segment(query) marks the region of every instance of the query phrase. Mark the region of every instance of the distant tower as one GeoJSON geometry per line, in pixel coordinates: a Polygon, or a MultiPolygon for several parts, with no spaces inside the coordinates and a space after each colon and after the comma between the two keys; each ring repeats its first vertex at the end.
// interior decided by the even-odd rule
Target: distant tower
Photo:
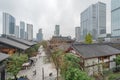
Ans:
{"type": "Polygon", "coordinates": [[[90,6],[85,10],[81,13],[81,30],[82,40],[84,40],[86,35],[89,33],[91,34],[94,40],[97,40],[99,36],[104,36],[106,33],[106,4],[101,2],[97,2],[99,3],[93,4],[90,6]]]}
{"type": "Polygon", "coordinates": [[[111,0],[111,30],[112,34],[111,32],[112,36],[113,37],[120,37],[120,0],[111,0]]]}
{"type": "Polygon", "coordinates": [[[25,33],[25,39],[28,40],[28,36],[26,30],[25,33]]]}
{"type": "Polygon", "coordinates": [[[25,24],[22,20],[20,23],[20,37],[21,39],[25,39],[25,24]]]}
{"type": "Polygon", "coordinates": [[[80,27],[75,27],[75,37],[77,42],[81,41],[80,40],[80,35],[81,31],[80,33],[80,27]]]}
{"type": "Polygon", "coordinates": [[[39,30],[36,36],[37,38],[37,40],[38,42],[43,40],[43,36],[42,29],[39,29],[39,30]]]}
{"type": "Polygon", "coordinates": [[[15,29],[15,34],[18,39],[19,37],[19,26],[17,25],[15,29]]]}
{"type": "Polygon", "coordinates": [[[15,18],[11,15],[7,13],[3,13],[3,34],[6,35],[10,35],[15,36],[15,18]]]}
{"type": "Polygon", "coordinates": [[[29,40],[33,40],[33,25],[31,24],[27,24],[27,39],[29,40]]]}
{"type": "Polygon", "coordinates": [[[56,36],[60,36],[60,25],[55,25],[55,29],[54,34],[56,36]]]}

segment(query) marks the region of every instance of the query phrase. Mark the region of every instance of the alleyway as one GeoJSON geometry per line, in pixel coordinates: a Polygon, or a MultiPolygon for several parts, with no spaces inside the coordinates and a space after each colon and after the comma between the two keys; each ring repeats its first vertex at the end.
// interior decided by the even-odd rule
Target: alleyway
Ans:
{"type": "Polygon", "coordinates": [[[53,63],[46,63],[44,62],[46,55],[44,50],[41,46],[38,51],[40,51],[38,52],[42,54],[38,54],[36,57],[37,61],[36,60],[35,66],[30,67],[30,69],[23,70],[19,72],[18,76],[26,75],[30,80],[42,80],[42,74],[43,76],[42,71],[42,67],[44,70],[44,80],[51,80],[52,77],[52,80],[54,80],[54,79],[56,76],[56,70],[53,65],[53,63]],[[53,75],[50,79],[49,75],[51,72],[53,75]],[[36,75],[32,75],[35,73],[33,73],[36,69],[36,75]]]}

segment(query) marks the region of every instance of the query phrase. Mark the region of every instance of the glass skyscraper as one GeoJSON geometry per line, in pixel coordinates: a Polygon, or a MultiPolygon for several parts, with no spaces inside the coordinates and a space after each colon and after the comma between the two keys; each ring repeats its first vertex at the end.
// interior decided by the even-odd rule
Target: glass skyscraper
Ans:
{"type": "Polygon", "coordinates": [[[3,13],[3,34],[6,35],[10,35],[15,36],[15,18],[11,15],[7,13],[3,13]]]}
{"type": "Polygon", "coordinates": [[[60,36],[60,25],[55,25],[55,29],[54,34],[56,36],[60,36]]]}
{"type": "Polygon", "coordinates": [[[27,39],[29,40],[33,40],[33,25],[31,24],[27,24],[27,39]]]}
{"type": "Polygon", "coordinates": [[[25,39],[25,23],[22,21],[20,21],[20,37],[21,39],[25,39]]]}
{"type": "Polygon", "coordinates": [[[99,3],[93,4],[90,6],[85,10],[81,13],[81,40],[84,40],[86,35],[89,33],[91,34],[94,40],[97,40],[99,36],[105,35],[106,33],[106,4],[101,2],[97,2],[99,3]]]}
{"type": "Polygon", "coordinates": [[[39,29],[39,30],[36,37],[37,37],[37,40],[38,42],[43,40],[43,36],[42,29],[39,29]]]}
{"type": "Polygon", "coordinates": [[[120,0],[111,0],[111,27],[112,37],[120,37],[120,0]]]}

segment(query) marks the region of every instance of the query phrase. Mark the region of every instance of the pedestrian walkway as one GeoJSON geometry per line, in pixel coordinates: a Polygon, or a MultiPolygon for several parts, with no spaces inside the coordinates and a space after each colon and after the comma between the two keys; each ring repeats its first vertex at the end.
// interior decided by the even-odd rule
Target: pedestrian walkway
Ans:
{"type": "Polygon", "coordinates": [[[37,60],[35,64],[35,66],[31,66],[30,69],[23,70],[19,72],[18,76],[22,76],[26,75],[30,80],[42,80],[42,74],[43,76],[42,69],[43,67],[44,71],[44,80],[46,79],[47,80],[51,80],[47,78],[49,78],[49,74],[52,73],[54,78],[55,76],[56,78],[56,70],[53,66],[53,63],[46,63],[45,65],[44,60],[44,59],[46,55],[44,49],[43,51],[43,47],[42,50],[40,47],[39,52],[39,53],[41,53],[36,56],[37,60]]]}

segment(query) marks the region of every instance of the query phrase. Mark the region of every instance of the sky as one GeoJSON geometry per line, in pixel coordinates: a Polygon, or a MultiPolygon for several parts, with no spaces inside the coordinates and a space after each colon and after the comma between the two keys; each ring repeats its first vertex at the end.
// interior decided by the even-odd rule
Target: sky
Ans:
{"type": "Polygon", "coordinates": [[[60,34],[63,36],[72,36],[73,39],[75,36],[75,27],[80,26],[80,13],[82,12],[92,4],[94,4],[98,2],[98,1],[103,2],[107,4],[107,19],[106,23],[107,29],[107,33],[110,33],[111,31],[111,0],[0,0],[0,34],[2,34],[2,13],[5,12],[9,13],[10,14],[15,17],[16,21],[16,25],[19,25],[20,21],[24,21],[26,23],[33,24],[33,35],[35,39],[36,37],[36,33],[39,31],[37,30],[41,28],[43,29],[43,33],[44,39],[50,39],[54,33],[55,26],[56,24],[60,25],[60,34]]]}

